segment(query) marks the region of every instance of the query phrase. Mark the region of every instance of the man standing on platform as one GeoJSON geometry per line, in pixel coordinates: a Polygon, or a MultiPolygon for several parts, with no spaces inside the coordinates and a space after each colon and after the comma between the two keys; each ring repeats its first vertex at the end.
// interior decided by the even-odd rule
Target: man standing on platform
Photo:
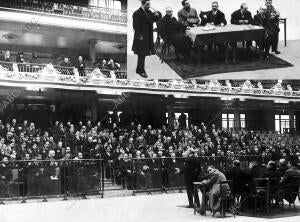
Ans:
{"type": "Polygon", "coordinates": [[[186,27],[191,26],[199,26],[200,19],[199,18],[196,9],[193,8],[192,9],[188,0],[183,0],[182,3],[183,8],[182,9],[178,11],[178,21],[184,24],[186,27]]]}
{"type": "Polygon", "coordinates": [[[145,57],[150,55],[154,53],[153,29],[153,23],[159,20],[161,15],[159,12],[152,12],[148,9],[150,9],[150,0],[141,0],[141,7],[133,13],[133,20],[134,38],[133,43],[132,50],[138,57],[136,72],[138,74],[142,77],[146,78],[148,77],[145,70],[145,57]]]}
{"type": "Polygon", "coordinates": [[[265,37],[263,41],[264,42],[258,42],[259,47],[263,50],[265,51],[265,55],[266,59],[269,59],[270,44],[270,40],[272,33],[272,32],[270,28],[270,23],[268,18],[267,17],[267,7],[264,5],[262,5],[259,10],[259,12],[258,14],[254,16],[253,23],[253,25],[255,25],[263,27],[265,30],[265,37]]]}
{"type": "Polygon", "coordinates": [[[184,163],[184,167],[181,173],[185,174],[184,175],[184,179],[187,191],[187,193],[189,204],[187,207],[189,208],[193,208],[195,203],[198,206],[196,207],[200,207],[200,203],[199,199],[198,192],[195,193],[195,197],[194,195],[193,182],[196,182],[200,173],[201,169],[200,164],[196,157],[194,155],[194,151],[193,149],[189,149],[187,152],[187,158],[186,158],[184,163]]]}
{"type": "Polygon", "coordinates": [[[278,50],[279,33],[280,31],[279,24],[279,20],[280,14],[275,8],[272,4],[272,0],[266,0],[267,14],[268,20],[269,18],[270,27],[272,34],[270,37],[272,52],[275,52],[275,54],[280,54],[280,52],[278,50]]]}

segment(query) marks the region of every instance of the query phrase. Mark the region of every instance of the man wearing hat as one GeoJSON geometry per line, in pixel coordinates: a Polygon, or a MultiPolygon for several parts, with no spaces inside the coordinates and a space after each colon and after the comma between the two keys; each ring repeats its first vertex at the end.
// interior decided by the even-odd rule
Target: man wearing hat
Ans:
{"type": "Polygon", "coordinates": [[[138,57],[136,72],[139,75],[144,78],[148,77],[145,70],[145,58],[150,55],[154,53],[153,29],[153,23],[157,21],[161,18],[161,14],[158,12],[154,12],[154,13],[150,11],[150,0],[141,0],[141,7],[133,13],[133,20],[134,38],[133,43],[132,50],[138,57]]]}
{"type": "Polygon", "coordinates": [[[183,0],[182,3],[183,8],[179,11],[178,12],[178,18],[179,22],[183,23],[186,26],[199,26],[200,19],[199,18],[196,9],[192,8],[191,7],[189,1],[190,0],[183,0]]]}

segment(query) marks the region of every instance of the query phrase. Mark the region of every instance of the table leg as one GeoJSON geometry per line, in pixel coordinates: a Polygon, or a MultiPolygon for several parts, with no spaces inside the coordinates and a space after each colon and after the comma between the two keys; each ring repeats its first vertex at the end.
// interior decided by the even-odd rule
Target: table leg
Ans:
{"type": "Polygon", "coordinates": [[[226,43],[224,44],[225,48],[225,64],[228,64],[229,54],[229,43],[226,43]]]}
{"type": "Polygon", "coordinates": [[[236,63],[236,58],[237,46],[237,42],[233,42],[232,44],[233,54],[233,63],[236,63]]]}
{"type": "Polygon", "coordinates": [[[206,202],[207,204],[206,195],[206,186],[204,186],[203,189],[204,189],[203,193],[204,197],[203,200],[205,200],[203,204],[204,204],[204,208],[203,206],[204,210],[204,216],[206,216],[206,208],[207,210],[206,202]]]}
{"type": "Polygon", "coordinates": [[[286,23],[286,18],[284,21],[284,36],[285,48],[287,46],[286,33],[286,28],[287,24],[286,23]]]}
{"type": "Polygon", "coordinates": [[[197,54],[198,54],[197,59],[198,61],[197,60],[198,65],[201,65],[202,63],[203,49],[204,46],[200,45],[197,47],[197,54]]]}
{"type": "MultiPolygon", "coordinates": [[[[194,191],[194,196],[195,198],[196,190],[196,186],[198,186],[194,184],[193,188],[194,187],[193,193],[194,191]]],[[[196,205],[194,200],[194,207],[193,205],[194,209],[194,215],[196,215],[196,205]]]]}

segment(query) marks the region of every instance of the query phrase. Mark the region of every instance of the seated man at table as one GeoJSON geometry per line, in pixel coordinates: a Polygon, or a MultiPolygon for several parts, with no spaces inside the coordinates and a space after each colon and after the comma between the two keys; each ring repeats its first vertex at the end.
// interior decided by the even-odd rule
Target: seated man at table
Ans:
{"type": "MultiPolygon", "coordinates": [[[[231,24],[242,25],[248,24],[252,24],[252,15],[250,11],[248,11],[248,5],[246,3],[242,3],[240,9],[239,9],[231,14],[231,24]]],[[[247,50],[249,51],[250,49],[251,44],[252,46],[252,41],[248,41],[246,44],[247,50]]]]}
{"type": "Polygon", "coordinates": [[[265,55],[266,59],[269,59],[270,43],[270,37],[272,34],[272,30],[270,29],[270,25],[269,20],[267,16],[267,7],[264,5],[262,5],[259,10],[259,12],[258,14],[254,16],[253,23],[253,25],[255,25],[263,27],[265,30],[265,37],[262,42],[259,42],[257,43],[260,48],[265,51],[265,55]]]}
{"type": "Polygon", "coordinates": [[[199,18],[196,9],[193,8],[192,9],[188,0],[183,0],[182,3],[183,7],[182,9],[178,11],[178,21],[182,23],[186,26],[195,27],[195,26],[199,26],[200,19],[199,18]]]}
{"type": "Polygon", "coordinates": [[[209,24],[217,26],[224,26],[228,23],[227,22],[225,18],[225,14],[219,10],[219,8],[218,1],[217,3],[216,1],[212,3],[212,10],[207,13],[207,16],[206,13],[203,17],[204,21],[204,24],[209,24]]]}
{"type": "Polygon", "coordinates": [[[187,60],[190,56],[190,54],[192,47],[192,43],[190,39],[185,35],[186,26],[185,26],[174,17],[173,16],[173,11],[171,7],[167,7],[166,10],[166,14],[162,19],[160,23],[160,25],[158,25],[158,31],[164,41],[168,41],[169,43],[174,45],[177,55],[177,53],[182,54],[187,60]]]}
{"type": "Polygon", "coordinates": [[[270,41],[272,49],[272,52],[275,52],[275,54],[280,54],[280,52],[278,50],[279,32],[280,32],[279,24],[279,20],[280,14],[275,8],[272,4],[272,0],[266,0],[267,14],[268,19],[269,17],[270,29],[272,30],[272,34],[270,37],[270,41]]]}
{"type": "MultiPolygon", "coordinates": [[[[221,189],[220,182],[225,181],[226,179],[225,175],[213,166],[209,166],[207,169],[208,173],[203,179],[201,183],[199,183],[205,185],[208,189],[209,204],[210,209],[213,213],[213,217],[218,210],[219,210],[220,206],[220,201],[221,189]]],[[[204,214],[205,208],[204,210],[205,205],[203,204],[206,202],[206,198],[207,197],[202,194],[202,200],[200,208],[200,214],[204,214]]],[[[229,185],[224,185],[224,187],[229,185]]]]}

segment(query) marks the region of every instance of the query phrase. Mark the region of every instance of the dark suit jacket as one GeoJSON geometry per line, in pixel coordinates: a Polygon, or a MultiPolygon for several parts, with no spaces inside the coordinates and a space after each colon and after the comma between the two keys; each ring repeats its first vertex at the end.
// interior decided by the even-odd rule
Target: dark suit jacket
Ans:
{"type": "Polygon", "coordinates": [[[182,172],[184,173],[184,177],[186,185],[187,184],[191,184],[196,181],[197,181],[199,174],[201,170],[200,163],[196,157],[192,156],[188,157],[187,157],[184,163],[184,168],[182,172]]]}
{"type": "Polygon", "coordinates": [[[132,51],[136,54],[140,55],[144,55],[146,56],[152,54],[154,50],[153,31],[153,23],[157,21],[158,21],[159,17],[156,17],[150,10],[146,10],[146,11],[141,8],[140,8],[133,13],[133,20],[134,38],[133,42],[132,51]],[[140,40],[141,36],[144,39],[140,40]]]}
{"type": "Polygon", "coordinates": [[[251,185],[252,183],[253,178],[249,171],[248,172],[237,167],[234,167],[225,173],[228,180],[232,180],[232,191],[234,195],[238,193],[244,192],[246,184],[251,185]]]}
{"type": "Polygon", "coordinates": [[[214,23],[214,25],[221,25],[219,24],[224,23],[225,26],[227,23],[226,19],[225,18],[225,14],[219,10],[218,10],[216,14],[214,16],[213,11],[209,11],[207,15],[207,18],[206,23],[214,23]]]}
{"type": "Polygon", "coordinates": [[[242,14],[240,9],[232,13],[231,18],[231,24],[235,24],[240,25],[239,20],[248,20],[248,24],[252,24],[252,17],[251,12],[247,11],[246,12],[242,14]]]}

